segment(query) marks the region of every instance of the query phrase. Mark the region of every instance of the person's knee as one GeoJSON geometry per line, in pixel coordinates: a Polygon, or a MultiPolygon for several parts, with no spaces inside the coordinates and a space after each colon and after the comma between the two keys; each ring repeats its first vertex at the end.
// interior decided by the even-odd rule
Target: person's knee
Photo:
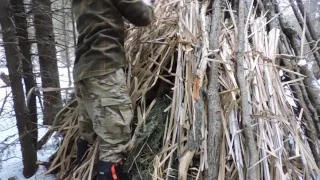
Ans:
{"type": "Polygon", "coordinates": [[[98,140],[99,142],[99,148],[100,160],[104,160],[104,161],[108,160],[110,161],[111,159],[114,160],[121,157],[125,156],[126,152],[127,154],[126,148],[131,139],[131,135],[127,133],[128,134],[98,134],[99,136],[98,140]]]}

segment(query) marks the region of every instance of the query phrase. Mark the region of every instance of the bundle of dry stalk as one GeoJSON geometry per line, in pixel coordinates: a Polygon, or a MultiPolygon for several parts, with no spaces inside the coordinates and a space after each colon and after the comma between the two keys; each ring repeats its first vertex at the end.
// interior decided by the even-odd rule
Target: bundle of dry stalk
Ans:
{"type": "MultiPolygon", "coordinates": [[[[202,179],[205,171],[213,164],[208,164],[208,146],[214,146],[220,153],[218,179],[246,179],[248,169],[259,168],[259,179],[297,179],[301,177],[317,177],[320,173],[308,146],[307,139],[301,127],[301,117],[296,117],[290,94],[286,88],[290,82],[282,83],[278,71],[283,71],[304,77],[297,73],[276,65],[278,40],[280,31],[276,28],[267,32],[265,17],[256,17],[254,10],[251,8],[245,24],[245,47],[244,63],[246,87],[249,99],[249,111],[252,121],[252,128],[255,144],[250,144],[257,149],[259,161],[251,167],[247,166],[253,154],[249,153],[247,142],[243,134],[243,122],[240,91],[236,70],[236,56],[238,49],[238,29],[235,17],[232,13],[230,18],[223,20],[220,33],[218,49],[209,49],[208,27],[210,23],[207,1],[200,2],[196,0],[184,1],[178,1],[158,0],[155,7],[156,19],[150,27],[139,29],[133,27],[129,29],[125,46],[129,63],[127,70],[129,86],[136,116],[135,120],[136,126],[132,140],[128,147],[131,151],[127,164],[127,169],[134,174],[135,179],[172,179],[178,177],[183,180],[188,179],[202,179]],[[203,91],[210,92],[206,87],[208,83],[206,71],[211,62],[219,64],[218,75],[214,81],[218,81],[220,85],[221,113],[222,128],[216,130],[222,133],[222,140],[213,144],[208,144],[208,99],[203,95],[203,91]],[[170,93],[152,96],[154,100],[147,99],[147,95],[160,80],[172,86],[170,93]],[[209,57],[214,54],[214,59],[209,57]],[[170,81],[169,76],[174,77],[170,81]]],[[[79,138],[77,123],[77,106],[74,100],[71,105],[62,110],[54,127],[58,134],[64,134],[64,141],[55,155],[47,174],[59,168],[58,179],[91,179],[93,173],[97,155],[97,143],[93,144],[88,153],[87,159],[78,167],[73,167],[76,151],[76,146],[73,142],[79,138]]],[[[228,3],[226,9],[232,11],[228,3]]]]}

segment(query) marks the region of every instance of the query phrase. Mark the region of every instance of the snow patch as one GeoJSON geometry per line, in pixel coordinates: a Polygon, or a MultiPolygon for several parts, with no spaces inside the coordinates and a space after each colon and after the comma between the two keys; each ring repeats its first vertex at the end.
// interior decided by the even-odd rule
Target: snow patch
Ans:
{"type": "MultiPolygon", "coordinates": [[[[0,90],[0,109],[3,105],[2,111],[0,115],[0,122],[1,120],[0,128],[0,180],[6,180],[10,178],[14,177],[19,180],[24,180],[23,171],[21,148],[19,140],[18,131],[16,126],[16,122],[15,113],[13,109],[13,104],[11,91],[11,87],[2,87],[0,90]]],[[[43,147],[42,149],[37,152],[38,161],[48,161],[51,155],[56,151],[61,140],[53,135],[43,147]]],[[[68,72],[67,68],[60,66],[61,64],[59,62],[60,83],[61,88],[71,87],[73,86],[72,77],[71,78],[71,84],[69,83],[68,72]]],[[[40,104],[37,98],[38,116],[38,139],[39,141],[48,130],[48,127],[43,126],[42,117],[42,112],[40,104]]],[[[44,175],[46,170],[44,166],[39,166],[37,173],[32,177],[28,179],[32,180],[36,180],[40,179],[47,180],[53,180],[55,179],[54,175],[44,175]]],[[[72,90],[62,91],[61,94],[64,100],[72,90]]],[[[41,80],[39,77],[35,79],[38,83],[38,87],[41,87],[41,80]]],[[[7,68],[0,68],[0,72],[8,73],[7,68]]],[[[39,70],[37,66],[34,67],[35,73],[39,70]]],[[[0,79],[0,87],[5,85],[0,79]]],[[[72,67],[70,70],[72,71],[72,67]]]]}

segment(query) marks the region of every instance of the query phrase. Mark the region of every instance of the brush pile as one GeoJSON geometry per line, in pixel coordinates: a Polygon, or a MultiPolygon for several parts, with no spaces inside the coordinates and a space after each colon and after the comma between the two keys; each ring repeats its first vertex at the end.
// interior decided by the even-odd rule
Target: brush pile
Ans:
{"type": "MultiPolygon", "coordinates": [[[[208,1],[178,1],[158,0],[155,7],[156,19],[150,27],[139,29],[133,27],[128,29],[126,44],[127,58],[129,62],[127,69],[128,83],[135,112],[133,142],[126,164],[126,169],[134,175],[134,179],[154,180],[161,179],[202,179],[207,169],[212,165],[208,163],[208,145],[213,146],[220,151],[219,170],[219,179],[246,179],[248,169],[253,168],[248,166],[251,156],[242,128],[241,99],[239,86],[236,74],[236,60],[238,37],[237,17],[233,14],[227,19],[222,20],[218,49],[209,49],[210,14],[208,10],[208,1]],[[222,141],[208,144],[208,103],[206,95],[211,91],[206,88],[208,83],[207,73],[208,65],[212,62],[219,64],[218,75],[214,81],[218,81],[220,85],[219,92],[221,103],[222,137],[222,141]]],[[[267,21],[265,17],[256,17],[254,9],[250,9],[246,22],[245,50],[244,63],[246,86],[249,97],[249,103],[253,135],[258,154],[259,160],[254,166],[259,168],[259,179],[298,179],[298,177],[317,177],[320,173],[311,152],[304,132],[301,126],[301,116],[297,118],[294,109],[295,105],[290,93],[288,85],[300,80],[283,83],[279,74],[280,70],[302,77],[304,76],[276,64],[278,43],[280,33],[279,29],[273,29],[268,32],[266,27],[267,21]]],[[[77,103],[73,101],[61,111],[53,128],[57,133],[64,135],[64,140],[59,149],[52,159],[51,165],[47,173],[58,172],[57,179],[91,179],[94,173],[98,147],[96,143],[91,146],[86,160],[78,167],[74,166],[76,147],[74,143],[79,137],[77,122],[77,103]]],[[[225,10],[232,11],[230,5],[226,4],[225,10]]]]}

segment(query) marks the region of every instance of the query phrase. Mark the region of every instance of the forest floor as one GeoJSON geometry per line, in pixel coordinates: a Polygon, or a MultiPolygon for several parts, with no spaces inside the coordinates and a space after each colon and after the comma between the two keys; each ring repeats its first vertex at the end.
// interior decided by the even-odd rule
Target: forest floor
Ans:
{"type": "MultiPolygon", "coordinates": [[[[22,180],[27,179],[22,175],[23,169],[22,158],[19,139],[14,110],[13,109],[13,104],[10,87],[1,87],[5,84],[0,80],[0,146],[0,180],[6,180],[9,178],[13,178],[17,180],[22,180]]],[[[50,156],[57,150],[60,141],[58,137],[54,137],[54,134],[49,140],[37,154],[38,156],[38,161],[47,161],[50,156]]],[[[42,121],[42,109],[37,98],[38,114],[38,129],[39,133],[38,138],[39,139],[46,133],[49,127],[43,126],[42,121]]],[[[43,175],[46,170],[43,166],[39,166],[37,173],[32,177],[28,179],[33,180],[53,180],[55,179],[54,175],[43,175]]],[[[60,78],[60,84],[62,88],[68,87],[68,83],[67,68],[59,68],[60,78]]],[[[0,72],[4,72],[8,74],[7,68],[0,68],[0,72]]],[[[40,78],[37,77],[38,87],[41,87],[40,81],[41,82],[40,78]]],[[[65,98],[65,92],[66,91],[62,92],[62,97],[65,98]]]]}

